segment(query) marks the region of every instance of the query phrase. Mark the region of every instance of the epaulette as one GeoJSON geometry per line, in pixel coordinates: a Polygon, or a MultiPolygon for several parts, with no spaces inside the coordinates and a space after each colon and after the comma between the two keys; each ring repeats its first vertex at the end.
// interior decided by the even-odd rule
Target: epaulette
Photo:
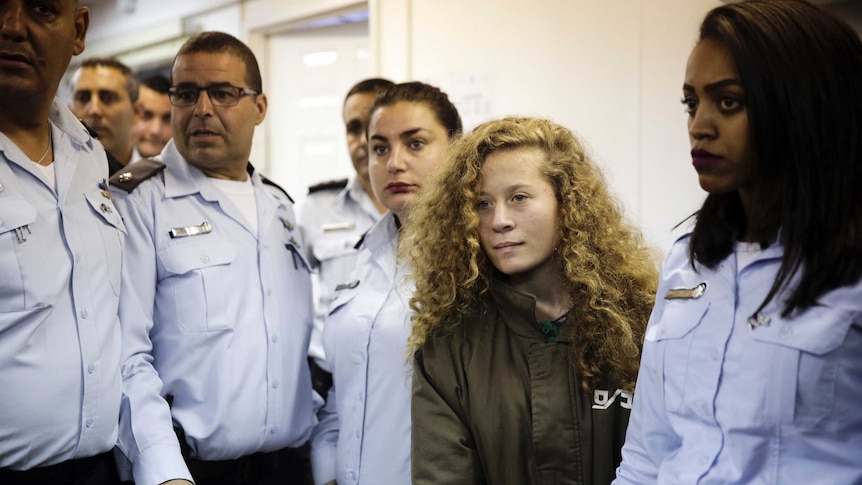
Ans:
{"type": "MultiPolygon", "coordinates": [[[[262,183],[273,187],[277,189],[284,194],[291,203],[295,204],[295,202],[285,189],[280,186],[266,177],[262,174],[259,174],[261,178],[262,183]]],[[[252,164],[249,161],[247,164],[247,172],[250,177],[252,176],[255,170],[252,164]]]]}
{"type": "Polygon", "coordinates": [[[140,184],[144,181],[156,175],[165,168],[165,164],[156,161],[151,159],[143,159],[129,164],[109,178],[110,185],[116,186],[130,193],[140,184]]]}
{"type": "Polygon", "coordinates": [[[280,186],[274,182],[262,175],[261,174],[261,179],[262,183],[273,187],[277,189],[283,193],[287,198],[290,202],[295,204],[295,202],[285,189],[280,186]]]}
{"type": "Polygon", "coordinates": [[[348,179],[344,178],[346,179],[341,179],[328,181],[316,184],[309,187],[308,192],[309,195],[318,192],[326,190],[338,190],[342,189],[347,186],[348,179]]]}

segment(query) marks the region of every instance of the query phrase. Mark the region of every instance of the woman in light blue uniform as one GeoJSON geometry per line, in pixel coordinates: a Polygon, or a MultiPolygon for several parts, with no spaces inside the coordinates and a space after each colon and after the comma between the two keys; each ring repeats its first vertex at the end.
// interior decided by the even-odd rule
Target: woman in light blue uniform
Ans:
{"type": "Polygon", "coordinates": [[[323,338],[325,354],[333,375],[334,383],[312,439],[312,463],[316,483],[321,484],[337,480],[338,484],[410,484],[410,426],[411,372],[408,356],[407,340],[411,330],[409,303],[413,289],[399,244],[399,237],[409,203],[414,199],[432,170],[445,159],[451,140],[461,132],[462,124],[456,109],[443,91],[423,83],[412,82],[391,86],[378,95],[371,109],[368,127],[369,165],[371,184],[376,197],[390,211],[361,239],[354,279],[337,286],[324,328],[323,338]]]}
{"type": "Polygon", "coordinates": [[[648,326],[634,404],[616,484],[862,484],[862,293],[862,43],[852,28],[801,0],[756,0],[717,7],[706,16],[687,66],[683,90],[693,162],[700,184],[710,194],[696,215],[693,231],[677,241],[664,262],[655,307],[648,326]]]}

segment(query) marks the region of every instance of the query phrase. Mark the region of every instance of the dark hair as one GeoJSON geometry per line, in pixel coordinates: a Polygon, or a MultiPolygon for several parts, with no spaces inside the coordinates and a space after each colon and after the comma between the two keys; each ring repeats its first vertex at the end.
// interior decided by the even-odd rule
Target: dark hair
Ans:
{"type": "Polygon", "coordinates": [[[245,80],[251,89],[262,94],[262,81],[259,66],[255,56],[248,46],[230,34],[216,31],[208,31],[196,34],[187,40],[180,48],[174,59],[173,65],[180,56],[199,53],[217,54],[222,53],[228,53],[240,59],[245,64],[245,80]]]}
{"type": "Polygon", "coordinates": [[[856,282],[862,275],[862,197],[858,196],[862,180],[862,43],[853,28],[802,0],[757,0],[718,7],[709,12],[701,25],[700,40],[710,39],[724,44],[733,58],[746,94],[750,133],[755,149],[753,201],[747,221],[737,192],[709,195],[697,215],[690,248],[691,259],[713,268],[731,253],[736,236],[746,230],[765,245],[779,237],[784,249],[782,263],[772,288],[758,310],[762,309],[801,271],[801,277],[786,302],[782,316],[810,308],[827,291],[856,282]]]}
{"type": "Polygon", "coordinates": [[[140,85],[148,88],[156,92],[167,96],[171,85],[170,81],[164,75],[156,74],[144,78],[140,80],[140,85]]]}
{"type": "Polygon", "coordinates": [[[79,69],[103,67],[113,69],[121,73],[124,77],[127,92],[132,103],[137,100],[139,92],[138,81],[129,67],[117,59],[110,57],[91,57],[83,61],[79,69]]]}
{"type": "Polygon", "coordinates": [[[345,96],[344,102],[354,94],[374,93],[375,94],[379,93],[386,88],[395,84],[395,83],[387,79],[381,78],[370,78],[360,81],[352,86],[345,96]]]}
{"type": "Polygon", "coordinates": [[[453,139],[463,131],[461,119],[456,108],[445,93],[438,88],[421,82],[415,81],[390,85],[379,93],[368,113],[369,119],[378,108],[395,104],[401,102],[421,103],[429,107],[443,127],[446,128],[449,139],[453,139]]]}

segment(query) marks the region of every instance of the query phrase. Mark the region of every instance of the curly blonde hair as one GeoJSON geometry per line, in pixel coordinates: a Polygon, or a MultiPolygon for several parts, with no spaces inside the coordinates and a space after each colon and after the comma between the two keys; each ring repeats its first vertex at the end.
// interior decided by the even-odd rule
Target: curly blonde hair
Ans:
{"type": "Polygon", "coordinates": [[[562,272],[574,303],[570,313],[572,338],[571,361],[579,373],[582,388],[588,392],[603,379],[611,378],[624,388],[633,389],[638,370],[640,351],[657,284],[657,259],[638,230],[626,223],[616,202],[609,193],[600,170],[571,131],[546,119],[510,117],[481,124],[473,132],[454,142],[445,161],[437,170],[412,208],[405,227],[416,290],[410,304],[414,314],[410,346],[415,352],[429,339],[454,330],[465,323],[465,318],[483,306],[495,270],[481,248],[478,236],[478,218],[475,208],[482,182],[482,168],[487,156],[494,151],[534,147],[544,152],[543,175],[554,188],[559,210],[560,240],[557,247],[562,272]]]}

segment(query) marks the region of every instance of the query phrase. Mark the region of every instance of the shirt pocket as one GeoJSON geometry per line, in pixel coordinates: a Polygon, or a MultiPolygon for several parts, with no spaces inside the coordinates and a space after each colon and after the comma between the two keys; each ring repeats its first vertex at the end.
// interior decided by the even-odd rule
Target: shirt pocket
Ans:
{"type": "Polygon", "coordinates": [[[231,277],[229,266],[236,258],[237,250],[233,243],[224,238],[208,235],[183,238],[159,252],[159,259],[168,274],[168,281],[162,283],[168,288],[169,296],[175,305],[175,313],[178,326],[189,332],[203,332],[224,330],[230,328],[227,312],[226,302],[230,294],[231,277]]]}
{"type": "Polygon", "coordinates": [[[333,368],[336,361],[336,335],[339,331],[338,328],[346,316],[346,310],[357,294],[358,284],[358,280],[340,285],[338,290],[334,292],[323,328],[323,333],[322,337],[324,349],[324,353],[328,364],[333,368]]]}
{"type": "Polygon", "coordinates": [[[110,199],[100,195],[84,194],[90,207],[97,217],[98,232],[102,241],[105,254],[105,269],[107,277],[115,296],[119,295],[121,284],[122,261],[124,238],[126,231],[121,217],[110,199]]]}
{"type": "Polygon", "coordinates": [[[692,378],[696,380],[696,366],[692,365],[692,360],[699,357],[690,355],[692,344],[696,329],[703,320],[709,307],[709,301],[704,299],[674,299],[666,301],[661,318],[654,328],[648,329],[646,340],[655,342],[660,346],[662,376],[666,408],[670,411],[677,411],[684,400],[686,388],[691,385],[688,378],[691,373],[692,378]]]}
{"type": "MultiPolygon", "coordinates": [[[[20,252],[27,248],[20,247],[27,243],[20,238],[17,229],[36,223],[37,211],[29,202],[18,196],[0,198],[0,243],[0,298],[0,312],[24,310],[26,303],[26,292],[24,286],[24,269],[21,259],[24,255],[20,252]]],[[[26,229],[20,229],[24,231],[23,237],[30,237],[26,229]]]]}
{"type": "MultiPolygon", "coordinates": [[[[760,327],[751,333],[754,339],[764,343],[780,346],[785,350],[777,365],[781,365],[787,381],[782,387],[785,395],[778,398],[781,402],[794,403],[792,416],[783,416],[785,423],[792,419],[792,424],[801,429],[813,429],[822,427],[831,414],[836,403],[836,388],[839,375],[844,367],[849,368],[853,360],[858,358],[858,349],[852,349],[845,345],[855,314],[847,310],[823,307],[815,307],[809,309],[796,318],[789,320],[782,320],[773,316],[773,324],[767,327],[760,327]]],[[[850,385],[860,385],[851,381],[850,385]]]]}

